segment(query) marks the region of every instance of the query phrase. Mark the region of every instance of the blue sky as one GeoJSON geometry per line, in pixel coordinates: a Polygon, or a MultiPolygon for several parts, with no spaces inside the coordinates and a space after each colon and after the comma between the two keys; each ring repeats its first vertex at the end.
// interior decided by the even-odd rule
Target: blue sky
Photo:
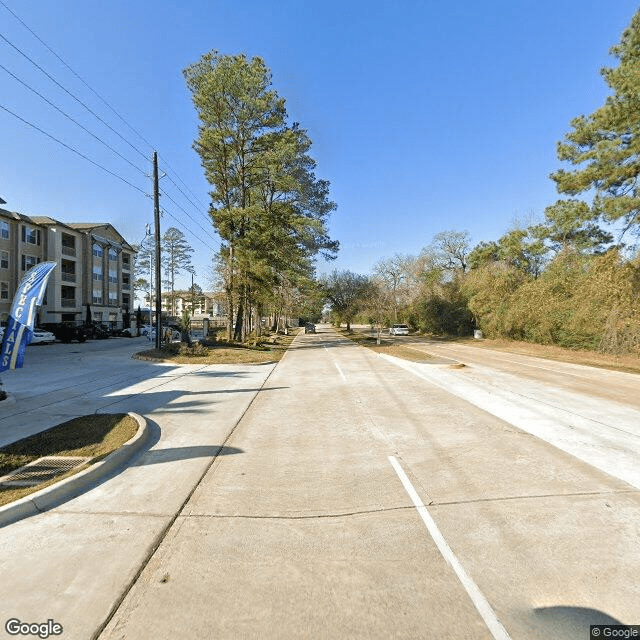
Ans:
{"type": "Polygon", "coordinates": [[[615,62],[608,53],[639,7],[629,0],[461,0],[441,3],[430,0],[342,0],[304,1],[213,0],[81,2],[77,0],[1,0],[0,23],[0,64],[120,153],[115,154],[0,68],[0,104],[120,177],[114,177],[0,108],[0,194],[9,209],[31,215],[48,215],[63,221],[109,221],[132,243],[140,241],[153,217],[150,179],[152,149],[158,149],[163,170],[162,227],[178,226],[193,247],[197,282],[208,289],[206,273],[219,242],[207,219],[208,188],[192,143],[197,134],[197,120],[181,71],[208,50],[262,57],[273,74],[273,85],[286,100],[290,120],[300,122],[314,142],[311,154],[317,162],[317,176],[331,181],[331,197],[339,205],[330,222],[331,235],[342,244],[338,260],[317,265],[320,272],[336,268],[368,273],[376,260],[399,253],[417,254],[440,230],[468,230],[474,243],[500,238],[517,219],[540,216],[558,197],[548,174],[557,169],[556,144],[569,130],[572,118],[598,108],[608,93],[598,70],[615,62]],[[125,120],[120,119],[6,10],[5,4],[125,120]],[[26,60],[20,49],[101,118],[101,122],[26,60]]]}

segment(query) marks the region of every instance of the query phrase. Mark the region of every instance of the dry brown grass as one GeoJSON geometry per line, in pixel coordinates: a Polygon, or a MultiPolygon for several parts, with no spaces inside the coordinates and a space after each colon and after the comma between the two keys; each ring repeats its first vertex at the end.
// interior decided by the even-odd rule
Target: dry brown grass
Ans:
{"type": "Polygon", "coordinates": [[[43,456],[79,456],[92,458],[87,465],[75,469],[48,482],[32,487],[0,487],[0,505],[11,502],[59,481],[101,460],[133,437],[138,430],[138,422],[127,414],[94,414],[79,417],[0,448],[0,477],[43,456]]]}
{"type": "Polygon", "coordinates": [[[375,352],[389,355],[415,362],[424,362],[435,363],[443,360],[436,356],[395,343],[382,337],[378,345],[377,338],[363,332],[356,331],[348,332],[342,328],[340,332],[343,336],[348,338],[360,345],[370,349],[375,352]]]}

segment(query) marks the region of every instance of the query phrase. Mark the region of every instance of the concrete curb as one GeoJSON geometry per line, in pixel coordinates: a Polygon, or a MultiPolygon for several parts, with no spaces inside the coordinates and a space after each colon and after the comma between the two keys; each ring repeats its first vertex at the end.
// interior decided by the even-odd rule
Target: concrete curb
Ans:
{"type": "Polygon", "coordinates": [[[128,412],[138,423],[138,429],[135,435],[118,449],[114,451],[101,461],[76,474],[4,506],[0,507],[0,528],[23,518],[43,512],[80,493],[89,486],[105,476],[124,463],[142,448],[150,436],[150,430],[145,418],[133,412],[128,412]]]}
{"type": "Polygon", "coordinates": [[[7,393],[7,395],[5,399],[1,401],[0,402],[0,413],[3,408],[9,407],[12,407],[16,405],[16,398],[12,395],[7,393]]]}

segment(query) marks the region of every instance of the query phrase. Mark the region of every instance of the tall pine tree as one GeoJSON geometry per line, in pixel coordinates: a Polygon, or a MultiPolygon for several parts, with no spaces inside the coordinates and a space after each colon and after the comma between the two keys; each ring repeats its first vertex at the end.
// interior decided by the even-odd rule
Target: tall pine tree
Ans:
{"type": "Polygon", "coordinates": [[[550,176],[556,183],[559,192],[573,196],[593,189],[595,193],[592,210],[594,219],[602,215],[609,222],[621,221],[625,231],[640,232],[640,120],[640,17],[640,10],[633,17],[629,27],[624,31],[620,43],[611,49],[611,54],[619,60],[618,67],[602,69],[601,74],[612,92],[601,107],[588,116],[580,116],[571,122],[573,129],[558,146],[558,159],[569,162],[578,168],[572,170],[561,169],[550,176]]]}
{"type": "Polygon", "coordinates": [[[252,305],[260,305],[278,287],[293,276],[308,277],[315,257],[320,254],[329,259],[335,257],[339,245],[329,238],[326,225],[335,204],[328,199],[329,184],[314,175],[315,164],[308,154],[311,142],[306,132],[296,124],[288,125],[285,102],[271,87],[271,74],[261,57],[247,59],[244,55],[226,56],[212,50],[183,72],[200,120],[199,135],[193,146],[201,157],[206,177],[212,187],[210,213],[214,227],[223,240],[221,253],[224,263],[223,273],[229,318],[229,337],[242,338],[245,310],[252,305]]]}

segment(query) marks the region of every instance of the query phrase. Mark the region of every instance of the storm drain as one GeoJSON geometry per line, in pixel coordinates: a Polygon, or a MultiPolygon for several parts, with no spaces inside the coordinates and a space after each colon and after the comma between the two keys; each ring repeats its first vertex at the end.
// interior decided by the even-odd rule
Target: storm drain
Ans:
{"type": "Polygon", "coordinates": [[[91,459],[91,457],[48,456],[40,458],[24,466],[19,468],[0,478],[0,487],[23,487],[36,486],[65,473],[82,465],[91,459]]]}

